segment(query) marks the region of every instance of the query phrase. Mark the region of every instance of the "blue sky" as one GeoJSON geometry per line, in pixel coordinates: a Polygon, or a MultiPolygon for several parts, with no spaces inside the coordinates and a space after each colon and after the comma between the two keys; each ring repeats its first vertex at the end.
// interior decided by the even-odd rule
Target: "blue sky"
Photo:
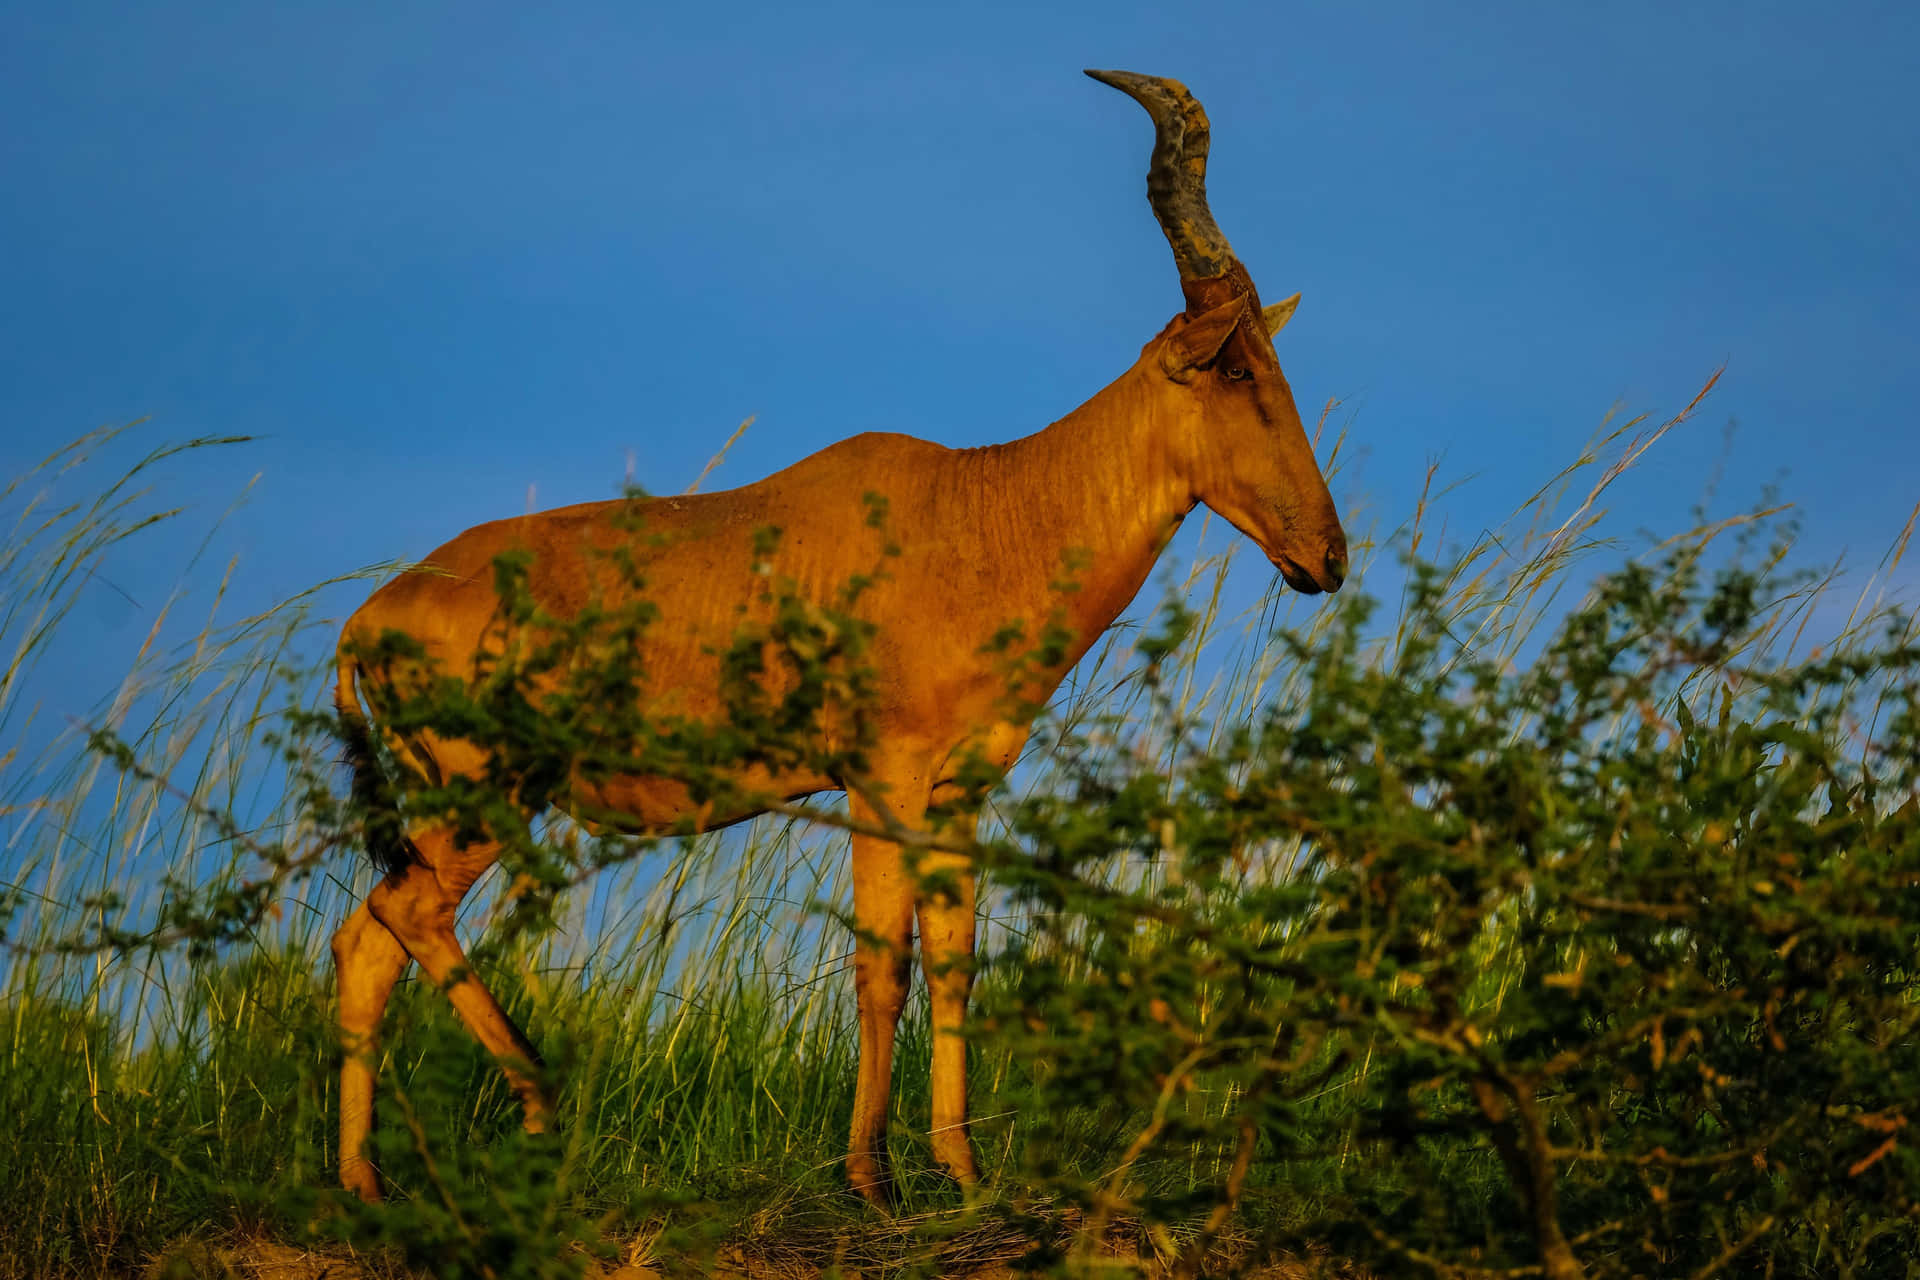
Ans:
{"type": "MultiPolygon", "coordinates": [[[[1873,565],[1920,496],[1913,404],[1920,400],[1920,8],[1909,4],[1289,4],[1250,4],[368,5],[8,5],[0,19],[0,469],[8,476],[89,427],[151,414],[144,440],[252,432],[259,443],[167,473],[163,492],[217,515],[256,473],[255,494],[224,535],[241,558],[239,600],[260,603],[370,563],[420,554],[469,524],[539,506],[612,496],[626,471],[655,491],[682,488],[743,417],[758,418],[709,487],[747,482],[855,431],[896,429],[958,446],[1011,438],[1055,420],[1119,373],[1181,303],[1173,266],[1143,198],[1150,126],[1138,107],[1079,73],[1114,66],[1186,79],[1213,117],[1213,211],[1269,299],[1305,291],[1279,352],[1304,407],[1342,399],[1357,450],[1339,487],[1381,533],[1405,518],[1429,461],[1467,484],[1448,499],[1455,535],[1495,523],[1575,454],[1607,411],[1675,412],[1722,363],[1728,372],[1697,421],[1666,441],[1614,499],[1620,527],[1677,531],[1719,467],[1719,512],[1748,505],[1770,481],[1801,506],[1807,555],[1873,565]]],[[[137,559],[89,606],[86,645],[131,650],[191,548],[185,539],[137,559]]]]}

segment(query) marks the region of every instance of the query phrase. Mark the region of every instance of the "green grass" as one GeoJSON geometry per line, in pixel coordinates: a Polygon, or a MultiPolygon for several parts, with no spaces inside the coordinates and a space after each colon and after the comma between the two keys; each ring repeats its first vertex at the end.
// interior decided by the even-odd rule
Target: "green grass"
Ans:
{"type": "MultiPolygon", "coordinates": [[[[37,663],[72,629],[79,592],[115,550],[182,516],[136,486],[226,442],[162,449],[94,485],[101,497],[62,507],[36,502],[35,489],[66,470],[90,478],[133,437],[105,431],[82,440],[0,494],[0,513],[20,513],[0,560],[0,879],[7,894],[0,999],[0,1275],[128,1276],[180,1241],[239,1231],[291,1238],[326,1216],[335,1152],[329,932],[372,883],[364,858],[324,846],[286,781],[290,770],[327,768],[300,739],[277,738],[285,705],[316,706],[331,628],[316,612],[359,589],[350,583],[235,622],[160,619],[124,678],[101,690],[96,723],[130,743],[138,770],[116,772],[74,732],[41,724],[21,701],[37,663]],[[258,877],[246,832],[306,849],[272,893],[273,910],[241,939],[190,950],[165,911],[171,888],[258,877]],[[157,929],[165,947],[102,949],[82,944],[102,932],[157,929]]],[[[879,1222],[844,1191],[839,1171],[855,1061],[848,933],[823,909],[848,900],[843,832],[764,819],[743,831],[667,845],[572,892],[554,932],[486,944],[498,873],[470,896],[464,930],[481,974],[548,1056],[560,1085],[558,1134],[529,1144],[501,1076],[456,1025],[441,995],[409,976],[387,1016],[380,1159],[400,1203],[446,1204],[473,1232],[496,1228],[520,1200],[463,1201],[449,1188],[539,1176],[564,1188],[561,1216],[538,1229],[641,1245],[671,1227],[660,1253],[730,1244],[761,1258],[954,1266],[1007,1244],[928,1168],[925,1011],[915,996],[897,1053],[894,1142],[910,1230],[879,1222]],[[974,1233],[941,1245],[945,1223],[974,1233]]],[[[1119,726],[1107,749],[1172,759],[1174,720],[1193,719],[1214,739],[1262,708],[1298,697],[1301,675],[1265,637],[1287,617],[1313,637],[1328,617],[1276,590],[1242,610],[1229,571],[1239,537],[1211,519],[1196,558],[1163,579],[1198,615],[1193,635],[1168,662],[1159,704],[1137,677],[1139,627],[1117,628],[1072,678],[1055,709],[1061,731],[1106,717],[1119,726]]],[[[1542,627],[1581,592],[1597,556],[1617,556],[1601,530],[1600,497],[1664,432],[1632,422],[1608,433],[1492,533],[1450,557],[1445,610],[1458,639],[1511,665],[1539,645],[1542,627]]],[[[1313,1159],[1255,1171],[1243,1197],[1243,1216],[1266,1233],[1316,1218],[1316,1187],[1338,1185],[1364,1154],[1337,1140],[1375,1062],[1370,1054],[1329,1080],[1309,1110],[1333,1141],[1313,1159]]],[[[1022,1115],[1046,1066],[982,1044],[972,1065],[976,1137],[987,1181],[1005,1191],[1032,1159],[1022,1115]]],[[[1053,1161],[1098,1180],[1125,1151],[1141,1117],[1091,1105],[1055,1119],[1053,1161]]],[[[1218,1143],[1138,1163],[1132,1182],[1162,1189],[1217,1183],[1234,1152],[1218,1143]]],[[[1468,1220],[1496,1213],[1501,1168],[1484,1145],[1441,1164],[1468,1220]]],[[[1775,604],[1752,644],[1783,650],[1812,643],[1804,627],[1829,598],[1824,583],[1775,604]]],[[[1505,937],[1488,936],[1472,999],[1496,1006],[1516,976],[1505,937]]],[[[1065,763],[1036,751],[1014,775],[1012,797],[1059,788],[1065,763]]],[[[1249,860],[1248,883],[1284,883],[1300,848],[1282,843],[1249,860]]],[[[990,952],[1032,925],[990,894],[983,937],[990,952]]],[[[1418,550],[1435,539],[1426,501],[1386,538],[1418,550]]],[[[1129,890],[1167,874],[1164,863],[1117,860],[1107,873],[1129,890]]],[[[1388,663],[1407,638],[1405,616],[1376,626],[1373,662],[1388,663]]],[[[1394,566],[1362,557],[1357,575],[1378,596],[1397,586],[1394,566]]],[[[1839,629],[1840,640],[1873,614],[1875,578],[1839,629]]],[[[1233,1103],[1200,1089],[1180,1104],[1202,1112],[1233,1103]]],[[[1166,1254],[1178,1243],[1150,1235],[1143,1249],[1166,1254]]]]}

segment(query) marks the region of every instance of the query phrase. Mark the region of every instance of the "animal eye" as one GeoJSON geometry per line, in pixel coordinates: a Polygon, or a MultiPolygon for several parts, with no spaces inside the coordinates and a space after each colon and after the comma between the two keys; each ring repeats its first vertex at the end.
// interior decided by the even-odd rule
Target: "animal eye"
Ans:
{"type": "Polygon", "coordinates": [[[1238,381],[1245,380],[1250,377],[1250,371],[1243,367],[1230,367],[1225,370],[1225,376],[1230,380],[1238,381]]]}

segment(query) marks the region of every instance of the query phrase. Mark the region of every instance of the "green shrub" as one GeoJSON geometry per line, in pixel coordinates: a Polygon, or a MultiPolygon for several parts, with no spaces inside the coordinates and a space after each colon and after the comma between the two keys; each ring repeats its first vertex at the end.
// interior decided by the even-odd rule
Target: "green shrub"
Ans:
{"type": "Polygon", "coordinates": [[[1107,725],[1084,726],[1060,746],[1063,759],[1089,762],[1063,790],[1026,797],[988,860],[1034,922],[986,987],[984,1039],[1038,1064],[1024,1179],[1083,1205],[1090,1223],[1120,1214],[1180,1228],[1190,1271],[1249,1196],[1281,1197],[1292,1209],[1269,1221],[1274,1245],[1322,1244],[1385,1273],[1542,1267],[1548,1275],[1899,1274],[1920,1251],[1913,1192],[1920,1163],[1905,1132],[1920,1077],[1914,962],[1920,951],[1919,646],[1911,619],[1889,614],[1836,648],[1795,659],[1766,651],[1796,582],[1732,565],[1707,574],[1699,542],[1605,577],[1528,664],[1507,668],[1462,643],[1437,569],[1409,564],[1409,608],[1392,648],[1367,640],[1367,602],[1352,598],[1314,639],[1285,630],[1277,638],[1306,676],[1251,724],[1196,724],[1161,698],[1168,751],[1152,756],[1099,750],[1107,725]],[[1096,1176],[1056,1161],[1057,1131],[1091,1110],[1112,1119],[1117,1157],[1096,1176]],[[1110,863],[1124,856],[1152,869],[1117,888],[1110,863]]]}
{"type": "MultiPolygon", "coordinates": [[[[1871,612],[1803,643],[1823,583],[1786,570],[1788,530],[1755,517],[1729,552],[1704,528],[1601,576],[1561,615],[1596,547],[1594,504],[1615,464],[1567,520],[1545,519],[1559,493],[1523,509],[1524,528],[1436,561],[1408,534],[1396,618],[1354,589],[1296,622],[1270,597],[1238,643],[1223,628],[1223,561],[1200,564],[1146,628],[1116,631],[1037,724],[1033,751],[1011,779],[976,776],[991,818],[966,851],[993,884],[970,1039],[985,1189],[967,1198],[936,1178],[911,1128],[925,1126],[923,1010],[902,1028],[895,1134],[909,1216],[886,1228],[839,1191],[837,1165],[852,1091],[840,807],[792,807],[741,836],[592,838],[563,820],[525,820],[582,768],[670,773],[723,798],[742,762],[797,759],[858,776],[860,741],[822,760],[814,717],[867,695],[858,581],[832,603],[805,599],[770,575],[762,625],[732,652],[728,724],[645,724],[620,639],[657,623],[645,607],[541,620],[519,560],[499,565],[501,611],[535,637],[480,684],[426,680],[381,707],[386,723],[439,728],[496,748],[484,786],[392,776],[387,800],[507,840],[505,906],[473,962],[554,1064],[560,1132],[524,1138],[510,1092],[427,984],[403,983],[389,1019],[377,1142],[396,1197],[367,1207],[331,1191],[334,1053],[322,942],[370,878],[355,849],[391,819],[338,788],[335,725],[296,656],[313,625],[295,609],[198,638],[141,666],[89,740],[117,774],[75,763],[9,779],[11,811],[62,819],[12,831],[4,972],[0,1272],[110,1273],[189,1234],[246,1229],[347,1241],[436,1275],[573,1275],[591,1246],[700,1258],[724,1244],[824,1264],[932,1275],[994,1256],[1079,1273],[1127,1249],[1176,1274],[1224,1274],[1292,1255],[1379,1275],[1911,1275],[1914,1238],[1915,948],[1920,939],[1919,650],[1910,616],[1871,612]],[[110,866],[75,857],[76,831],[118,857],[110,866]]],[[[144,526],[134,510],[96,504],[42,557],[6,561],[45,602],[22,653],[46,644],[91,556],[144,526]]],[[[390,636],[368,662],[405,658],[408,639],[390,636]]]]}

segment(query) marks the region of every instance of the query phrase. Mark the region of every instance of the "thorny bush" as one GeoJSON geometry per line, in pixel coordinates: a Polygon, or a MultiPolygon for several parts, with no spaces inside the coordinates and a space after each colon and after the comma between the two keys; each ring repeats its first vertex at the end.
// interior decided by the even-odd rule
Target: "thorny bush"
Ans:
{"type": "Polygon", "coordinates": [[[1167,753],[1101,750],[1102,725],[1062,738],[1055,750],[1076,768],[1069,786],[1015,805],[1008,837],[982,852],[1032,923],[994,962],[977,1034],[1039,1065],[1021,1182],[1082,1204],[1088,1219],[1178,1223],[1183,1269],[1202,1271],[1209,1237],[1265,1220],[1272,1246],[1331,1249],[1385,1275],[1910,1275],[1920,1253],[1914,1101],[1920,1094],[1920,803],[1920,653],[1911,619],[1889,614],[1852,643],[1795,661],[1768,657],[1769,622],[1797,584],[1768,569],[1704,571],[1700,542],[1606,577],[1524,669],[1505,670],[1454,639],[1443,575],[1415,562],[1397,647],[1368,642],[1366,601],[1349,599],[1315,641],[1278,634],[1306,676],[1249,725],[1190,723],[1162,696],[1167,753]],[[1120,1160],[1096,1173],[1054,1164],[1047,1135],[1092,1110],[1127,1135],[1120,1160]],[[1140,859],[1157,872],[1115,888],[1114,859],[1140,859]],[[1238,1216],[1250,1199],[1278,1200],[1289,1212],[1238,1216]]]}

